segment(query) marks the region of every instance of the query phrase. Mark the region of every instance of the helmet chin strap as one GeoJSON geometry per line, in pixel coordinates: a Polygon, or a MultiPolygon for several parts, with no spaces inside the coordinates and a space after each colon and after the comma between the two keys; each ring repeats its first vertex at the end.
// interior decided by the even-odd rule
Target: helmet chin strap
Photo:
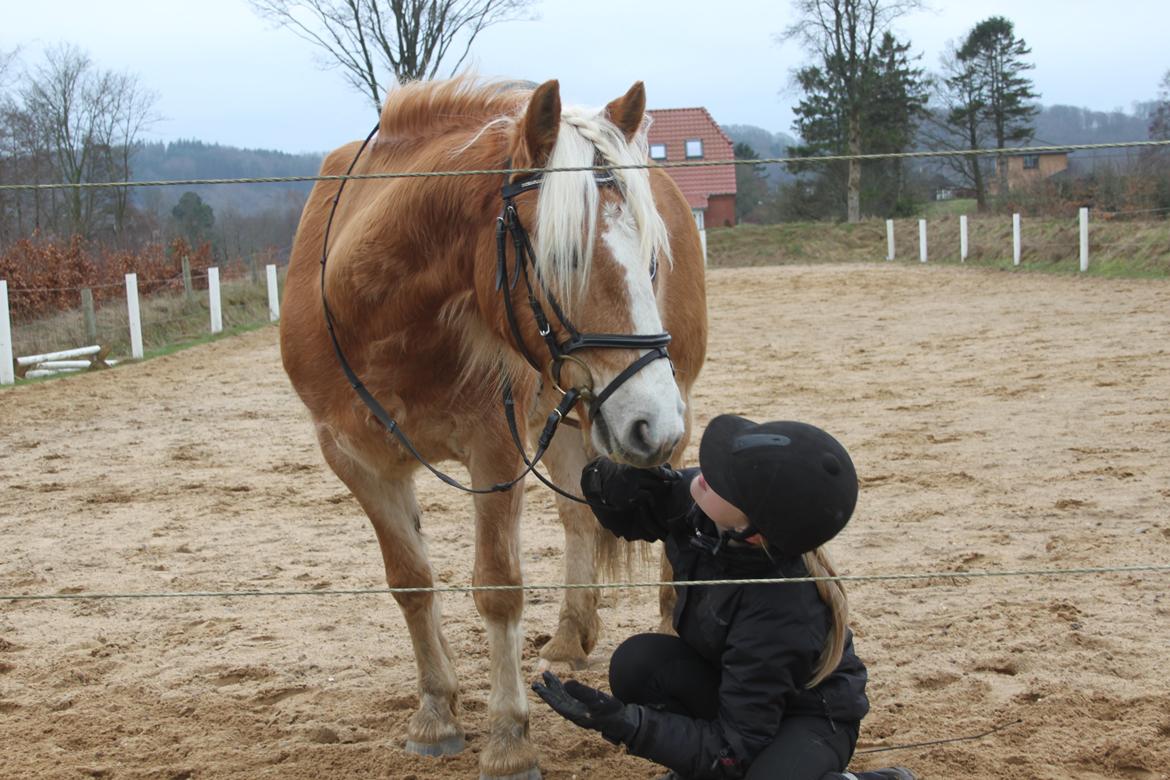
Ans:
{"type": "Polygon", "coordinates": [[[713,556],[717,555],[728,542],[737,542],[750,543],[754,539],[762,539],[758,530],[749,523],[746,527],[738,529],[720,529],[718,539],[712,544],[709,536],[704,537],[697,535],[692,541],[693,545],[706,550],[713,556]]]}

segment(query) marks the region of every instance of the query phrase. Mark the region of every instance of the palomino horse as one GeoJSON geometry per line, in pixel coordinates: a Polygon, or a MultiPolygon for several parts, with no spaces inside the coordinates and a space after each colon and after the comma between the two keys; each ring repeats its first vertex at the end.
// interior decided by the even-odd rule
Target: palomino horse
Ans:
{"type": "MultiPolygon", "coordinates": [[[[575,492],[588,454],[599,451],[635,465],[655,465],[681,453],[690,432],[689,392],[704,359],[706,330],[704,278],[697,230],[682,194],[661,170],[615,169],[605,174],[587,170],[505,178],[495,175],[349,180],[330,216],[339,183],[319,181],[307,202],[293,247],[280,323],[282,358],[291,382],[310,411],[325,460],[359,501],[374,526],[390,587],[433,586],[413,483],[418,463],[351,388],[339,365],[323,309],[322,278],[339,350],[354,372],[427,461],[456,460],[465,464],[476,489],[507,483],[525,470],[500,403],[502,386],[512,388],[522,443],[561,400],[562,387],[593,400],[576,404],[581,433],[562,428],[543,459],[556,483],[575,492]],[[666,327],[674,337],[665,358],[666,327]]],[[[400,172],[645,165],[644,91],[640,82],[601,112],[562,107],[556,80],[528,89],[455,80],[399,86],[387,98],[377,135],[364,150],[354,143],[329,154],[321,174],[400,172]]],[[[521,676],[521,591],[476,591],[475,604],[485,622],[491,660],[487,739],[479,755],[482,777],[539,777],[536,752],[528,741],[528,690],[521,676]]],[[[458,752],[464,744],[454,663],[442,633],[438,598],[427,593],[394,594],[408,625],[418,668],[419,708],[408,723],[407,750],[430,755],[458,752]]],[[[521,584],[518,530],[523,489],[475,494],[475,585],[521,584]]],[[[567,591],[557,632],[542,652],[545,660],[582,664],[598,637],[597,592],[586,589],[567,591]]],[[[569,582],[593,583],[597,564],[609,550],[588,509],[558,498],[566,533],[566,575],[569,582]]]]}

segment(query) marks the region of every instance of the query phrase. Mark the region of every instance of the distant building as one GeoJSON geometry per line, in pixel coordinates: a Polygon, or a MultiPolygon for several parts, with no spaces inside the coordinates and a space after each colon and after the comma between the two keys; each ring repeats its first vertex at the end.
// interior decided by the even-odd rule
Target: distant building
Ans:
{"type": "MultiPolygon", "coordinates": [[[[648,111],[652,118],[648,139],[651,159],[656,162],[674,162],[708,160],[734,160],[733,144],[705,108],[658,109],[648,111]]],[[[732,226],[736,224],[735,209],[736,183],[734,165],[685,168],[666,168],[667,172],[680,187],[692,210],[699,228],[732,226]]]]}
{"type": "MultiPolygon", "coordinates": [[[[1007,172],[1007,186],[1009,191],[1019,189],[1046,180],[1063,173],[1069,169],[1069,152],[1047,152],[1039,153],[1025,152],[1006,155],[1003,159],[1007,172]]],[[[993,195],[998,194],[999,182],[998,171],[993,171],[989,183],[989,190],[993,195]]],[[[993,165],[998,165],[998,158],[993,165]]]]}

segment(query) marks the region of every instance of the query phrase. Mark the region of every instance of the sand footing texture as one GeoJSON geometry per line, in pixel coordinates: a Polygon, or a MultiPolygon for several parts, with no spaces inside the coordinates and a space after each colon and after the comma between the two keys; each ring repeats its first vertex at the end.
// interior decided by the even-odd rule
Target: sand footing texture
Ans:
{"type": "MultiPolygon", "coordinates": [[[[1163,281],[1113,280],[927,267],[853,266],[712,270],[710,357],[694,399],[699,424],[722,412],[812,421],[834,432],[852,450],[862,483],[858,513],[832,548],[842,571],[853,574],[1107,566],[1170,561],[1170,285],[1163,281]]],[[[402,618],[389,596],[0,603],[0,778],[473,778],[485,736],[488,689],[484,630],[469,595],[443,598],[445,629],[457,657],[468,749],[454,758],[426,759],[404,753],[405,724],[416,704],[414,663],[402,618]]],[[[362,588],[384,584],[375,536],[356,503],[323,464],[306,415],[281,370],[274,327],[152,361],[0,393],[0,594],[362,588]]],[[[872,712],[863,725],[859,750],[976,734],[1006,723],[1020,722],[980,740],[856,757],[855,769],[902,762],[926,778],[1168,778],[1170,772],[1170,574],[856,583],[849,588],[858,652],[870,667],[872,712]]],[[[546,778],[652,778],[658,769],[570,726],[531,697],[531,732],[546,778]]],[[[473,551],[470,502],[427,476],[419,476],[423,523],[439,582],[468,583],[473,551]]],[[[560,581],[563,539],[548,491],[532,483],[522,528],[524,577],[531,583],[560,581]]],[[[629,590],[603,598],[603,637],[581,679],[603,685],[609,653],[623,637],[656,625],[657,593],[629,590]]],[[[559,595],[540,590],[526,597],[524,673],[533,677],[539,646],[555,628],[559,595]]]]}

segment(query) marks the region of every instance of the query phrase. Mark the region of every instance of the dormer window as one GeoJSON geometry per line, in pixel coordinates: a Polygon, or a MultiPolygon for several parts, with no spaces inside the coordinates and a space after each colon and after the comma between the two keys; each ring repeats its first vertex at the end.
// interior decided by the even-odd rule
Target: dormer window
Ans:
{"type": "Polygon", "coordinates": [[[666,145],[664,144],[658,143],[656,144],[650,144],[649,151],[649,155],[652,160],[664,160],[667,158],[666,145]]]}
{"type": "Polygon", "coordinates": [[[701,139],[688,139],[685,143],[685,153],[687,159],[695,159],[703,157],[703,144],[701,139]]]}

